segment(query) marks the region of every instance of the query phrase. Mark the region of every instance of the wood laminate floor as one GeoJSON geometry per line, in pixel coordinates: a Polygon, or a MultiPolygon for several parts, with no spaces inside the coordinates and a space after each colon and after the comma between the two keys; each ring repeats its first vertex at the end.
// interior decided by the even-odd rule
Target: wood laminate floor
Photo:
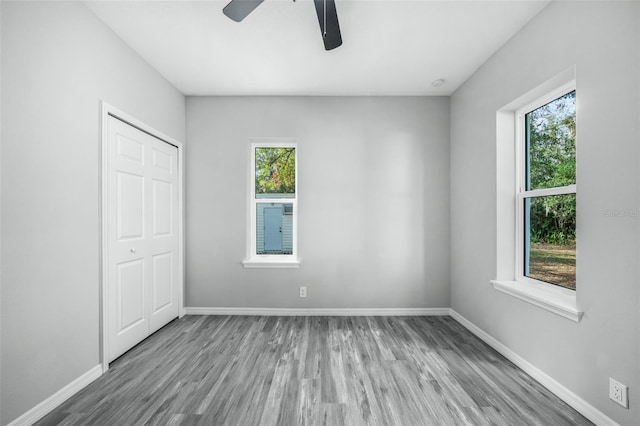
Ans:
{"type": "Polygon", "coordinates": [[[291,317],[187,316],[173,322],[112,363],[108,372],[41,420],[38,425],[412,425],[586,425],[590,422],[472,334],[450,317],[291,317]]]}

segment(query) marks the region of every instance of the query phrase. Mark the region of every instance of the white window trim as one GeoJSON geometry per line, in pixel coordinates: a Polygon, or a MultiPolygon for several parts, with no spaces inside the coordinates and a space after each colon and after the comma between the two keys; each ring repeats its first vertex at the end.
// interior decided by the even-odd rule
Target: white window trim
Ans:
{"type": "MultiPolygon", "coordinates": [[[[536,98],[533,102],[529,102],[515,109],[515,178],[515,237],[514,242],[515,264],[513,280],[491,280],[493,287],[499,291],[547,310],[563,317],[579,323],[584,313],[577,307],[577,291],[572,290],[524,276],[523,272],[524,264],[524,198],[577,193],[577,185],[572,185],[527,191],[525,185],[524,167],[525,163],[524,115],[576,89],[575,79],[572,80],[536,98]]],[[[530,99],[531,93],[525,96],[530,99]]]]}
{"type": "Polygon", "coordinates": [[[292,138],[250,138],[249,162],[250,166],[249,175],[248,230],[247,252],[245,260],[241,262],[245,268],[298,268],[300,263],[297,250],[298,232],[298,148],[297,140],[292,138]],[[295,188],[295,198],[280,198],[256,199],[255,194],[255,148],[295,148],[295,161],[296,165],[295,188]],[[258,255],[256,243],[257,239],[257,215],[256,211],[258,203],[262,203],[266,202],[293,204],[292,254],[288,255],[258,255]]]}
{"type": "Polygon", "coordinates": [[[566,294],[568,290],[539,281],[531,282],[491,280],[494,289],[509,295],[576,322],[579,322],[583,316],[583,312],[577,309],[576,302],[576,294],[566,294]]]}

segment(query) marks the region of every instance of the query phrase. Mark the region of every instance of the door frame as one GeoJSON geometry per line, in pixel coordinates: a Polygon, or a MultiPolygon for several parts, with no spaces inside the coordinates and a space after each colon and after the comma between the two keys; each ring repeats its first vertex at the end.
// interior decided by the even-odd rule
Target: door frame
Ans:
{"type": "Polygon", "coordinates": [[[109,369],[108,354],[108,318],[107,273],[108,268],[107,231],[107,178],[108,164],[107,160],[108,136],[108,118],[111,116],[124,122],[141,131],[177,148],[178,152],[178,266],[179,285],[178,298],[179,319],[185,315],[184,298],[185,269],[184,240],[184,166],[185,162],[184,145],[180,142],[166,135],[132,116],[101,100],[100,105],[100,129],[101,133],[100,144],[99,174],[101,187],[99,205],[100,216],[99,245],[100,266],[99,270],[100,300],[100,361],[103,373],[109,369]]]}

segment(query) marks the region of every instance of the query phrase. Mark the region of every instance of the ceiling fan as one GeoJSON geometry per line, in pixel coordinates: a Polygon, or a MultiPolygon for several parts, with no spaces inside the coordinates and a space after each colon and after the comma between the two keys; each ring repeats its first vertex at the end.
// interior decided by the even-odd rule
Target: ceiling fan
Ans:
{"type": "MultiPolygon", "coordinates": [[[[340,46],[342,42],[340,30],[335,4],[335,0],[313,0],[314,2],[320,28],[323,39],[325,50],[331,50],[340,46]]],[[[233,21],[240,22],[261,4],[265,0],[231,0],[223,9],[223,13],[233,21]]]]}

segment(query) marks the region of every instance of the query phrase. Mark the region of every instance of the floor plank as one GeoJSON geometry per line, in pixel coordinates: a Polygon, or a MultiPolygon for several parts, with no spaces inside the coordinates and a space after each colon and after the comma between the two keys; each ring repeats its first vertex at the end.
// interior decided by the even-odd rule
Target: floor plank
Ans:
{"type": "Polygon", "coordinates": [[[450,317],[269,317],[247,316],[187,316],[169,324],[111,364],[108,372],[41,420],[37,425],[314,425],[590,425],[590,422],[476,337],[450,317]]]}

